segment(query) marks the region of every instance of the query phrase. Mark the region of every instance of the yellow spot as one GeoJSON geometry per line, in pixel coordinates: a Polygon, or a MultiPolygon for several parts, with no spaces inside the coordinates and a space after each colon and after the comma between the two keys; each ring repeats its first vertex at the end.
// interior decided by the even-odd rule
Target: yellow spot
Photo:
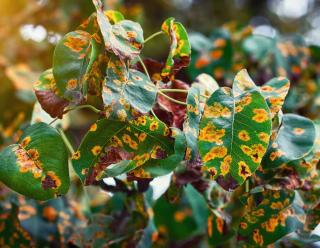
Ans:
{"type": "Polygon", "coordinates": [[[164,136],[168,136],[170,133],[170,129],[167,127],[165,127],[164,134],[164,136]]]}
{"type": "Polygon", "coordinates": [[[214,142],[219,145],[223,143],[221,139],[225,134],[225,129],[217,129],[212,123],[208,123],[207,126],[200,130],[199,135],[199,140],[204,141],[210,142],[214,142]]]}
{"type": "Polygon", "coordinates": [[[295,133],[293,134],[299,135],[299,136],[303,134],[305,131],[305,129],[301,128],[294,128],[293,132],[295,133]]]}
{"type": "Polygon", "coordinates": [[[269,157],[271,161],[273,161],[278,158],[284,155],[285,153],[279,149],[277,151],[273,152],[270,153],[270,157],[269,157]]]}
{"type": "Polygon", "coordinates": [[[253,239],[255,242],[257,244],[261,246],[263,246],[264,240],[263,241],[263,236],[260,234],[259,229],[254,229],[253,234],[253,239]]]}
{"type": "Polygon", "coordinates": [[[97,156],[99,153],[100,155],[100,153],[102,149],[102,147],[98,145],[94,146],[91,150],[91,151],[93,154],[93,155],[97,156]]]}
{"type": "Polygon", "coordinates": [[[113,136],[111,140],[113,142],[113,146],[118,147],[123,147],[123,143],[122,142],[117,136],[113,136]]]}
{"type": "Polygon", "coordinates": [[[146,162],[150,159],[150,154],[148,153],[143,153],[145,154],[137,155],[132,159],[135,161],[136,161],[136,165],[139,166],[143,165],[146,162]]]}
{"type": "Polygon", "coordinates": [[[255,115],[252,117],[252,121],[253,120],[259,123],[262,123],[268,120],[269,118],[267,111],[264,109],[254,109],[253,111],[255,115]]]}
{"type": "Polygon", "coordinates": [[[245,130],[241,130],[238,134],[238,138],[243,141],[249,141],[250,139],[250,137],[247,131],[245,130]]]}
{"type": "Polygon", "coordinates": [[[231,155],[227,155],[223,160],[221,163],[220,168],[221,174],[224,176],[229,172],[231,163],[232,162],[232,158],[231,155]]]}
{"type": "Polygon", "coordinates": [[[129,144],[130,148],[134,149],[135,150],[139,149],[138,148],[138,146],[137,142],[136,142],[133,140],[131,140],[129,144]]]}
{"type": "MultiPolygon", "coordinates": [[[[68,36],[65,42],[64,41],[64,45],[74,52],[77,53],[81,52],[83,49],[88,43],[89,42],[85,39],[81,37],[71,36],[72,35],[68,36]]],[[[80,34],[86,35],[87,37],[86,32],[82,31],[76,31],[80,34]]]]}
{"type": "Polygon", "coordinates": [[[217,217],[216,220],[216,225],[218,232],[222,234],[223,232],[224,222],[222,218],[217,217]]]}
{"type": "Polygon", "coordinates": [[[243,229],[247,229],[247,225],[248,227],[247,223],[243,222],[240,222],[240,228],[243,229]]]}
{"type": "Polygon", "coordinates": [[[243,161],[241,161],[238,163],[239,167],[238,172],[239,176],[240,176],[244,179],[242,180],[246,180],[247,177],[251,176],[251,172],[249,166],[243,161]]]}
{"type": "Polygon", "coordinates": [[[261,141],[267,143],[269,142],[269,135],[268,134],[264,132],[260,132],[258,136],[261,141]]]}
{"type": "Polygon", "coordinates": [[[259,217],[264,216],[264,209],[257,209],[259,210],[252,211],[252,215],[259,217]]]}
{"type": "Polygon", "coordinates": [[[204,163],[214,159],[217,158],[222,158],[226,156],[227,152],[227,148],[223,146],[217,146],[219,147],[214,147],[203,157],[203,161],[204,163]]]}
{"type": "Polygon", "coordinates": [[[67,88],[68,90],[72,90],[76,89],[77,85],[77,80],[75,79],[70,79],[67,83],[66,89],[67,88]]]}
{"type": "Polygon", "coordinates": [[[210,106],[206,105],[204,111],[204,116],[207,118],[216,118],[223,117],[227,118],[231,116],[231,110],[230,112],[229,108],[225,107],[220,103],[215,102],[216,103],[212,103],[214,104],[210,106]]]}
{"type": "Polygon", "coordinates": [[[76,151],[72,156],[72,160],[79,160],[80,158],[80,151],[76,151]]]}
{"type": "Polygon", "coordinates": [[[35,149],[29,149],[27,152],[29,156],[32,160],[36,160],[39,159],[39,155],[40,156],[38,151],[35,149]]]}
{"type": "Polygon", "coordinates": [[[140,133],[139,137],[138,138],[139,142],[142,142],[146,139],[147,135],[146,133],[140,133]]]}
{"type": "Polygon", "coordinates": [[[93,132],[97,130],[97,125],[95,122],[93,125],[92,124],[89,130],[89,131],[93,132]]]}
{"type": "Polygon", "coordinates": [[[56,209],[51,206],[47,206],[43,208],[42,213],[43,217],[49,221],[51,222],[55,221],[58,215],[56,209]]]}
{"type": "Polygon", "coordinates": [[[26,147],[30,142],[31,141],[31,137],[29,136],[26,137],[22,140],[21,145],[22,147],[26,147]]]}
{"type": "Polygon", "coordinates": [[[177,211],[174,213],[174,217],[175,221],[180,223],[181,222],[184,220],[185,220],[185,218],[192,215],[192,210],[190,209],[183,209],[185,210],[177,211]]]}
{"type": "Polygon", "coordinates": [[[135,122],[136,125],[141,125],[145,126],[147,122],[146,117],[144,116],[140,116],[142,117],[138,117],[135,122]]]}
{"type": "Polygon", "coordinates": [[[156,121],[152,121],[149,128],[151,131],[154,131],[158,129],[158,122],[156,121]]]}
{"type": "Polygon", "coordinates": [[[124,134],[122,137],[122,140],[125,142],[123,143],[129,144],[131,142],[131,138],[128,134],[124,134]]]}

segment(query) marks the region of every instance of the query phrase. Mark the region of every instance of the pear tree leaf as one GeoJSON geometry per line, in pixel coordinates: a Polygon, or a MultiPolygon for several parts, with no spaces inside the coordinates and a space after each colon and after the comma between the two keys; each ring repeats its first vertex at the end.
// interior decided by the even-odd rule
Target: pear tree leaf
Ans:
{"type": "Polygon", "coordinates": [[[150,111],[156,99],[157,89],[154,84],[150,81],[146,75],[136,70],[127,68],[124,62],[113,56],[108,63],[107,74],[104,84],[102,95],[106,111],[106,116],[123,121],[134,119],[141,113],[146,113],[150,111]]]}
{"type": "Polygon", "coordinates": [[[239,229],[238,234],[248,242],[258,247],[264,247],[275,242],[286,235],[299,229],[303,229],[306,216],[300,202],[299,201],[295,191],[291,191],[281,190],[277,191],[273,190],[267,190],[263,192],[255,194],[257,196],[250,196],[248,199],[248,203],[256,200],[260,197],[260,202],[251,206],[240,220],[239,229]]]}
{"type": "Polygon", "coordinates": [[[161,30],[170,37],[170,49],[168,57],[165,66],[162,71],[161,74],[162,77],[169,77],[174,74],[182,68],[188,66],[190,62],[191,50],[190,42],[189,41],[187,32],[183,25],[179,22],[175,21],[176,20],[172,17],[165,20],[162,25],[161,30]]]}
{"type": "Polygon", "coordinates": [[[25,196],[38,200],[47,200],[65,194],[68,190],[70,183],[68,165],[68,151],[58,131],[47,124],[43,123],[37,123],[26,129],[20,139],[19,143],[11,145],[0,152],[0,180],[11,189],[25,196]]]}
{"type": "Polygon", "coordinates": [[[73,155],[73,166],[75,171],[82,181],[87,184],[94,180],[100,179],[102,175],[114,175],[118,173],[122,174],[138,167],[136,174],[140,173],[140,176],[148,176],[143,170],[144,164],[150,159],[158,159],[159,155],[169,155],[173,153],[173,148],[172,141],[169,137],[170,133],[169,129],[164,123],[160,122],[152,117],[142,116],[129,122],[125,122],[107,119],[100,120],[93,124],[84,138],[79,148],[73,155]],[[116,147],[128,153],[126,160],[131,160],[135,164],[129,164],[132,162],[120,162],[123,164],[112,165],[111,170],[105,162],[109,156],[113,156],[108,151],[108,147],[116,147]]]}
{"type": "Polygon", "coordinates": [[[102,4],[100,0],[93,0],[97,13],[97,19],[104,41],[106,49],[117,56],[122,60],[131,60],[139,55],[143,46],[144,40],[143,35],[143,31],[141,27],[138,23],[128,20],[121,20],[122,18],[119,13],[113,12],[105,13],[102,8],[102,4]],[[113,19],[114,25],[111,24],[108,18],[113,19]]]}
{"type": "Polygon", "coordinates": [[[34,86],[35,94],[42,108],[53,118],[57,117],[62,118],[64,110],[69,104],[69,101],[63,97],[63,95],[58,91],[55,79],[54,78],[52,71],[52,69],[48,69],[41,74],[38,80],[38,81],[35,82],[34,86]]]}
{"type": "Polygon", "coordinates": [[[293,114],[284,114],[282,120],[281,126],[280,127],[273,137],[273,139],[262,161],[263,169],[273,169],[284,164],[286,164],[292,161],[300,159],[308,155],[313,148],[316,136],[316,131],[315,126],[313,122],[307,118],[293,114]]]}
{"type": "Polygon", "coordinates": [[[213,93],[206,103],[200,123],[199,142],[199,149],[204,168],[214,180],[220,175],[219,185],[225,185],[222,181],[229,182],[226,187],[230,189],[242,184],[246,179],[253,174],[260,164],[261,160],[267,149],[271,131],[271,121],[269,109],[263,97],[259,91],[253,89],[235,97],[230,88],[220,88],[213,93]]]}

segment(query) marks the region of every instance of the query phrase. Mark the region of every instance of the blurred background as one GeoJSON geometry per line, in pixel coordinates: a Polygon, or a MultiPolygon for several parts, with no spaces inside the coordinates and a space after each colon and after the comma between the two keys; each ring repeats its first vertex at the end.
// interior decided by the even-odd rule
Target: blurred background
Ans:
{"type": "MultiPolygon", "coordinates": [[[[2,140],[13,135],[15,128],[30,118],[35,99],[32,89],[32,84],[38,77],[40,73],[52,65],[52,56],[55,45],[62,36],[75,28],[94,11],[91,1],[85,0],[1,0],[0,9],[0,105],[0,130],[2,134],[2,140]]],[[[286,35],[300,34],[304,38],[307,45],[315,45],[320,44],[320,1],[312,0],[233,0],[227,1],[199,0],[105,0],[105,7],[121,11],[127,19],[131,19],[141,23],[146,37],[155,32],[159,31],[162,22],[168,17],[173,16],[185,26],[189,32],[200,32],[207,36],[216,28],[228,23],[245,26],[252,25],[253,34],[260,34],[273,38],[279,33],[286,35]]],[[[168,50],[168,43],[165,37],[159,37],[156,41],[148,43],[143,52],[144,56],[162,60],[166,58],[168,50]]],[[[193,79],[192,74],[184,73],[181,77],[189,84],[193,79]]],[[[242,67],[247,67],[245,63],[242,67]]]]}

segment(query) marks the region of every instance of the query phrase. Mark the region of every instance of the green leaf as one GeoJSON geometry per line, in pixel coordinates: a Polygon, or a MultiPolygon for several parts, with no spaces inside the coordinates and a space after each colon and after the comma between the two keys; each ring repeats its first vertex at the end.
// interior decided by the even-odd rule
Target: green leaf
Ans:
{"type": "Polygon", "coordinates": [[[38,123],[27,128],[21,137],[19,143],[11,145],[3,150],[0,154],[0,180],[10,188],[19,193],[34,199],[41,200],[47,200],[65,194],[68,190],[70,184],[68,166],[68,152],[62,139],[58,131],[47,124],[43,123],[38,123]]]}
{"type": "Polygon", "coordinates": [[[220,88],[212,94],[210,98],[208,99],[204,108],[204,112],[200,122],[199,143],[199,149],[204,167],[214,179],[220,176],[220,182],[226,180],[229,189],[242,184],[248,177],[252,175],[260,164],[262,158],[266,151],[270,137],[271,127],[271,121],[269,109],[263,97],[258,91],[253,89],[235,97],[229,88],[220,88]]]}
{"type": "MultiPolygon", "coordinates": [[[[139,167],[137,173],[143,173],[142,165],[152,158],[156,159],[158,153],[172,154],[172,141],[168,137],[170,131],[166,125],[151,117],[144,116],[129,122],[124,122],[107,119],[100,120],[93,124],[83,140],[78,150],[73,156],[73,165],[74,169],[83,183],[90,183],[90,180],[97,180],[103,175],[105,168],[108,175],[108,170],[112,175],[121,174],[129,171],[135,168],[139,167]],[[117,166],[113,165],[114,170],[110,172],[108,161],[109,156],[115,156],[108,151],[108,147],[116,147],[128,153],[129,160],[135,161],[134,166],[130,163],[122,162],[123,164],[117,166]],[[130,165],[130,170],[125,169],[130,165]]],[[[118,162],[124,159],[120,158],[118,162]]],[[[116,164],[114,162],[110,164],[116,164]]]]}
{"type": "Polygon", "coordinates": [[[245,53],[249,55],[255,60],[260,61],[267,57],[268,53],[270,53],[270,52],[274,46],[274,40],[268,37],[260,35],[254,35],[247,37],[242,43],[242,48],[245,53]]]}
{"type": "Polygon", "coordinates": [[[97,35],[93,35],[81,30],[77,30],[67,34],[60,40],[55,49],[53,57],[53,74],[56,81],[56,84],[59,91],[65,98],[76,104],[83,102],[86,98],[89,91],[99,92],[99,82],[101,82],[103,78],[99,65],[104,62],[103,49],[101,38],[97,35]]]}
{"type": "Polygon", "coordinates": [[[277,191],[267,190],[260,194],[256,194],[256,197],[250,196],[247,203],[251,202],[250,204],[257,199],[263,199],[255,206],[250,206],[244,216],[241,218],[238,233],[250,243],[256,246],[264,247],[267,245],[275,242],[286,235],[299,229],[302,229],[305,218],[305,215],[303,210],[294,191],[287,191],[283,190],[277,191]]]}
{"type": "Polygon", "coordinates": [[[194,159],[198,151],[198,142],[199,126],[201,115],[200,97],[200,89],[199,85],[195,84],[188,90],[187,101],[187,117],[183,125],[183,130],[185,134],[188,147],[190,149],[191,153],[191,159],[194,159]]]}
{"type": "Polygon", "coordinates": [[[107,74],[104,84],[102,96],[106,109],[106,116],[123,121],[124,121],[136,118],[140,113],[146,113],[151,110],[156,98],[157,89],[154,84],[150,81],[146,75],[136,70],[127,68],[124,62],[113,56],[110,60],[108,65],[107,74]]]}
{"type": "Polygon", "coordinates": [[[97,20],[105,43],[105,47],[109,52],[113,53],[117,56],[122,60],[131,60],[140,54],[144,41],[143,35],[143,31],[141,27],[138,23],[127,20],[118,20],[122,18],[117,15],[113,21],[117,21],[113,26],[111,24],[106,16],[108,13],[105,15],[102,9],[102,4],[100,0],[92,0],[95,6],[97,11],[97,20]]]}
{"type": "Polygon", "coordinates": [[[247,70],[243,69],[236,75],[233,85],[233,92],[235,96],[237,96],[248,90],[253,89],[259,90],[267,102],[270,109],[271,115],[273,119],[281,109],[285,99],[290,87],[290,82],[287,78],[281,77],[274,78],[270,80],[261,87],[257,87],[248,74],[247,70]]]}
{"type": "Polygon", "coordinates": [[[151,177],[155,177],[162,176],[168,174],[174,170],[183,160],[185,156],[186,146],[186,138],[183,132],[176,128],[173,128],[172,130],[174,138],[175,138],[175,144],[174,148],[175,152],[171,155],[164,159],[151,159],[144,164],[144,169],[151,177]]]}
{"type": "Polygon", "coordinates": [[[53,118],[57,117],[62,118],[63,113],[65,108],[69,105],[69,101],[64,98],[63,97],[58,91],[57,87],[56,82],[53,76],[52,69],[48,69],[41,74],[38,81],[34,84],[34,87],[35,93],[40,104],[43,109],[53,118]]]}
{"type": "Polygon", "coordinates": [[[0,223],[1,230],[0,235],[0,246],[3,247],[20,247],[22,248],[33,247],[34,243],[31,239],[30,234],[22,227],[20,222],[18,218],[19,208],[19,206],[14,203],[11,203],[11,210],[6,210],[1,207],[0,208],[1,212],[0,223]]]}
{"type": "Polygon", "coordinates": [[[285,114],[283,116],[281,125],[274,139],[269,146],[267,152],[264,157],[262,163],[264,169],[272,169],[287,163],[291,161],[300,159],[308,155],[313,147],[315,140],[316,135],[316,131],[315,126],[312,121],[304,117],[293,114],[285,114]]]}
{"type": "Polygon", "coordinates": [[[170,37],[170,50],[165,66],[162,71],[161,74],[162,77],[169,77],[174,74],[182,68],[188,66],[190,62],[191,51],[191,47],[189,41],[187,32],[184,27],[180,22],[176,22],[174,18],[172,17],[165,20],[162,25],[161,30],[170,37]]]}

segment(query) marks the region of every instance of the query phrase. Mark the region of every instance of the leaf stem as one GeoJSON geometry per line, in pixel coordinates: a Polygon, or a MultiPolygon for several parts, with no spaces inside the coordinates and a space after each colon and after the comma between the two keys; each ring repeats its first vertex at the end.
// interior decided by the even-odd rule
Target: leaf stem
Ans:
{"type": "Polygon", "coordinates": [[[249,180],[246,180],[245,183],[245,191],[247,194],[250,190],[249,180]]]}
{"type": "Polygon", "coordinates": [[[63,130],[64,129],[59,129],[60,134],[66,146],[71,154],[72,156],[74,153],[75,152],[73,147],[65,134],[63,130]]]}
{"type": "Polygon", "coordinates": [[[144,44],[151,40],[157,36],[161,35],[162,33],[163,35],[163,31],[158,31],[160,32],[157,32],[151,35],[144,40],[144,44]]]}
{"type": "Polygon", "coordinates": [[[188,91],[189,90],[183,89],[160,89],[161,92],[173,92],[182,93],[186,93],[187,95],[188,91]]]}
{"type": "Polygon", "coordinates": [[[145,73],[150,81],[151,81],[151,79],[147,69],[141,57],[139,55],[138,57],[139,61],[141,64],[145,72],[145,73]]]}
{"type": "Polygon", "coordinates": [[[185,105],[186,107],[187,103],[177,100],[173,98],[172,98],[164,93],[160,90],[159,89],[158,94],[159,94],[171,101],[178,104],[183,105],[185,105]]]}
{"type": "Polygon", "coordinates": [[[153,110],[152,108],[151,110],[150,110],[152,114],[156,119],[157,121],[161,122],[161,121],[158,117],[153,110]]]}

